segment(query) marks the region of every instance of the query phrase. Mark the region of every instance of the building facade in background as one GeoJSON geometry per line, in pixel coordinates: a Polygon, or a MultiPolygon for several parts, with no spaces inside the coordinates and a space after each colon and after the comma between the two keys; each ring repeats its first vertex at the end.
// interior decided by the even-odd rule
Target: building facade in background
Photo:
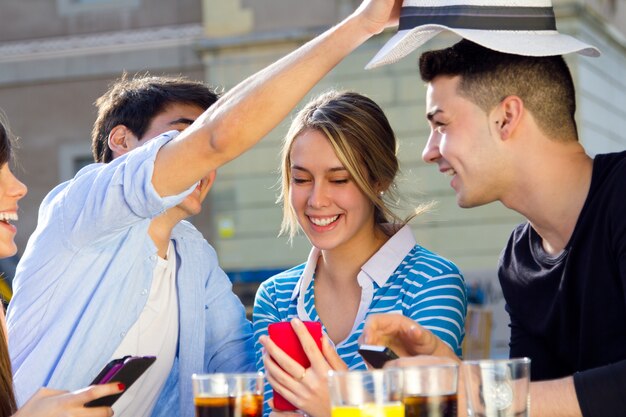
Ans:
{"type": "MultiPolygon", "coordinates": [[[[0,0],[0,103],[20,141],[18,174],[30,189],[20,207],[18,246],[23,249],[36,224],[37,209],[45,194],[59,182],[72,177],[76,170],[90,161],[90,134],[95,115],[94,101],[120,73],[182,74],[226,89],[286,54],[350,13],[360,1],[351,0],[0,0]]],[[[431,212],[412,221],[418,243],[455,261],[470,282],[479,282],[495,312],[494,348],[505,350],[509,333],[495,272],[498,256],[514,226],[523,219],[497,203],[470,210],[458,209],[447,179],[421,161],[421,152],[429,132],[424,116],[424,89],[417,72],[418,50],[398,63],[370,71],[362,70],[365,64],[394,32],[389,31],[367,42],[324,78],[311,94],[317,94],[329,88],[356,90],[369,96],[383,106],[398,136],[402,174],[399,193],[408,197],[403,206],[406,211],[422,202],[437,200],[438,206],[431,212]]],[[[237,284],[244,301],[248,302],[257,282],[273,272],[304,262],[310,247],[305,237],[298,237],[290,247],[285,237],[277,237],[282,211],[276,203],[280,141],[289,124],[289,118],[251,151],[220,169],[203,214],[192,220],[217,250],[223,267],[237,284]]],[[[626,2],[611,0],[554,0],[558,29],[599,47],[603,52],[601,59],[567,56],[578,90],[579,108],[577,113],[581,138],[590,154],[626,149],[626,2]]],[[[427,43],[426,48],[444,47],[454,40],[442,39],[427,43]]]]}

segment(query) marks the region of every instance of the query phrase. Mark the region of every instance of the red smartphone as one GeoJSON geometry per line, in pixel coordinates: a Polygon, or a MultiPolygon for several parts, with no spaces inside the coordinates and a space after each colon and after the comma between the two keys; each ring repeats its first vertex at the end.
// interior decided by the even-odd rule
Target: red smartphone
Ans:
{"type": "MultiPolygon", "coordinates": [[[[125,357],[111,360],[100,372],[94,379],[90,385],[103,384],[111,382],[120,382],[124,384],[127,390],[154,362],[157,358],[153,356],[135,357],[137,356],[125,356],[125,357]]],[[[112,406],[115,402],[123,393],[121,393],[99,398],[86,403],[84,406],[89,407],[112,406]]]]}
{"type": "MultiPolygon", "coordinates": [[[[311,365],[294,330],[293,329],[290,322],[278,322],[269,324],[268,329],[269,336],[272,341],[286,353],[306,369],[311,365]]],[[[322,326],[320,322],[305,321],[304,324],[316,343],[321,352],[322,326]]],[[[274,409],[282,411],[295,411],[297,408],[282,397],[281,395],[274,391],[273,397],[274,405],[274,409]]]]}

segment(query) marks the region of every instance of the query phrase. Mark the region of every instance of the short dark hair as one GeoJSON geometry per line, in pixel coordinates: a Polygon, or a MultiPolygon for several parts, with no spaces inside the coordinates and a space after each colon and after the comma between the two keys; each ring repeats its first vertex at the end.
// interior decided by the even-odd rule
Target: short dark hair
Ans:
{"type": "Polygon", "coordinates": [[[205,109],[217,101],[219,94],[213,89],[203,83],[189,80],[181,76],[152,76],[145,74],[129,77],[125,72],[118,80],[114,81],[107,92],[96,100],[95,104],[98,109],[98,115],[92,131],[92,153],[95,161],[109,163],[113,158],[112,152],[108,145],[108,137],[112,129],[118,125],[125,125],[136,137],[141,138],[147,130],[152,120],[170,105],[178,103],[193,105],[205,109]]]}
{"type": "Polygon", "coordinates": [[[425,82],[430,82],[438,76],[460,76],[459,93],[464,96],[487,112],[507,96],[514,95],[520,97],[544,133],[554,139],[578,140],[575,118],[576,105],[574,84],[569,70],[562,56],[532,57],[509,54],[494,51],[467,40],[463,40],[448,48],[426,52],[420,57],[419,64],[420,75],[425,82]]]}

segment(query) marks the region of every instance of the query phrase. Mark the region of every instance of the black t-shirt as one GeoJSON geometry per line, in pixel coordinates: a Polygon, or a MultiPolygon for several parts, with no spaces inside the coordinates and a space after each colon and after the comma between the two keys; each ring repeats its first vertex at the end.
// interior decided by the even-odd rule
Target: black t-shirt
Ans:
{"type": "Polygon", "coordinates": [[[553,379],[574,374],[575,386],[584,416],[607,416],[624,414],[626,409],[626,152],[595,156],[590,190],[569,243],[561,254],[553,258],[542,249],[541,239],[528,223],[517,226],[500,258],[499,276],[511,321],[510,357],[527,356],[531,358],[531,379],[536,380],[553,379]]]}

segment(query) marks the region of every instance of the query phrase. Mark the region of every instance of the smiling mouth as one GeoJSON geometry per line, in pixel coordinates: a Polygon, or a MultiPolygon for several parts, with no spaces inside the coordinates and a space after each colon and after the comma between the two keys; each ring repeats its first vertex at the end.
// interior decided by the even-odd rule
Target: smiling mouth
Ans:
{"type": "Polygon", "coordinates": [[[339,215],[334,215],[336,216],[321,218],[317,218],[309,217],[309,219],[314,225],[319,226],[327,226],[332,223],[336,221],[339,217],[339,215]]]}
{"type": "Polygon", "coordinates": [[[456,171],[454,169],[450,168],[441,172],[446,176],[452,176],[456,175],[456,171]]]}
{"type": "Polygon", "coordinates": [[[17,221],[18,217],[17,213],[14,213],[0,212],[0,222],[6,223],[7,224],[11,224],[12,221],[17,221]]]}

